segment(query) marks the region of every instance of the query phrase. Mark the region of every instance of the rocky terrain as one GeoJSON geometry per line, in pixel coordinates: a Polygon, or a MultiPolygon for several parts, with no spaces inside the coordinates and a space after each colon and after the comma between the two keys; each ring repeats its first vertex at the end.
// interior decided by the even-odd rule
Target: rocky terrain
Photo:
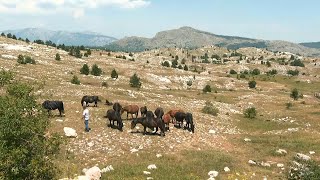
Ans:
{"type": "MultiPolygon", "coordinates": [[[[320,59],[307,57],[287,52],[272,52],[265,49],[249,48],[240,48],[235,51],[223,47],[207,46],[190,50],[170,47],[135,53],[111,52],[92,50],[92,55],[80,59],[69,55],[64,51],[51,47],[0,37],[0,68],[13,71],[16,75],[16,79],[33,84],[43,84],[43,88],[35,92],[39,97],[39,103],[47,99],[64,101],[65,109],[65,117],[51,116],[52,125],[48,133],[57,132],[67,139],[57,162],[62,170],[61,178],[72,179],[81,175],[92,176],[92,172],[102,175],[101,179],[267,179],[285,179],[294,162],[299,164],[296,159],[320,160],[318,149],[320,149],[319,99],[313,95],[320,90],[320,59]],[[104,115],[109,107],[103,104],[106,99],[123,105],[134,104],[141,106],[145,105],[152,111],[159,107],[164,108],[165,112],[173,108],[179,108],[193,113],[195,124],[195,133],[177,128],[170,124],[170,129],[164,137],[149,134],[142,135],[143,127],[139,125],[134,129],[130,129],[130,120],[124,120],[124,132],[108,127],[104,115]],[[82,109],[80,101],[83,95],[98,95],[103,101],[96,107],[89,106],[91,117],[90,122],[91,132],[85,133],[82,118],[82,109]],[[97,64],[103,71],[102,76],[84,75],[80,74],[79,69],[86,63],[90,66],[97,64]],[[182,69],[161,66],[164,61],[172,62],[177,57],[179,65],[183,62],[189,67],[188,71],[182,69]],[[135,72],[141,78],[142,86],[139,90],[129,86],[129,79],[135,72]],[[18,54],[32,56],[37,64],[17,64],[18,54]],[[201,110],[209,100],[218,111],[217,117],[206,113],[201,110]],[[243,112],[250,107],[255,107],[258,115],[253,119],[244,118],[243,112]],[[290,98],[290,93],[293,88],[298,88],[304,98],[295,101],[290,98]],[[239,77],[240,72],[249,71],[257,68],[261,71],[261,75],[246,75],[244,79],[239,77]],[[303,61],[305,67],[289,66],[292,57],[303,61]],[[297,76],[288,76],[287,71],[297,69],[301,73],[297,76]],[[114,68],[119,74],[119,79],[113,79],[109,76],[114,68]],[[250,89],[247,83],[253,79],[257,82],[256,88],[250,89]],[[75,74],[82,84],[76,85],[70,82],[75,74]],[[201,90],[208,84],[214,90],[206,94],[201,90]],[[71,127],[71,134],[72,138],[65,137],[65,130],[71,127]],[[276,75],[269,76],[265,73],[274,69],[278,71],[276,75]],[[208,55],[208,63],[202,63],[204,54],[208,55]],[[61,61],[56,61],[55,56],[58,52],[61,56],[61,61]],[[291,103],[292,107],[286,109],[286,103],[291,103]],[[232,68],[238,74],[229,74],[232,68]],[[220,61],[211,55],[221,56],[220,61]],[[283,59],[289,65],[281,64],[283,59]],[[271,66],[267,67],[266,62],[270,62],[271,66]],[[233,56],[236,52],[242,55],[233,56]],[[103,81],[108,85],[102,86],[103,81]],[[186,84],[191,81],[191,85],[186,84]]],[[[256,43],[256,40],[244,39],[248,42],[256,43]]],[[[158,38],[168,43],[165,38],[158,38]]]]}

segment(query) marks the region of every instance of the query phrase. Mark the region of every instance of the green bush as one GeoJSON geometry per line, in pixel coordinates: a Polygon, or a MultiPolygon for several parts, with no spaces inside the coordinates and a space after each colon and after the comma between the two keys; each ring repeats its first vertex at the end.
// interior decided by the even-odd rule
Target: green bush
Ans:
{"type": "Polygon", "coordinates": [[[60,55],[61,54],[57,53],[55,59],[55,60],[60,61],[61,59],[60,55]]]}
{"type": "Polygon", "coordinates": [[[202,113],[209,114],[215,116],[217,116],[219,112],[218,108],[214,107],[212,103],[213,102],[207,101],[206,101],[205,105],[202,110],[202,113]]]}
{"type": "Polygon", "coordinates": [[[82,68],[80,70],[81,75],[82,74],[89,75],[89,70],[90,72],[89,67],[87,64],[84,64],[82,68]]]}
{"type": "Polygon", "coordinates": [[[19,56],[18,54],[18,58],[17,62],[20,64],[36,64],[35,60],[29,56],[24,56],[20,54],[19,56]]]}
{"type": "Polygon", "coordinates": [[[285,104],[287,109],[291,109],[289,108],[293,107],[293,104],[290,102],[289,102],[285,104]]]}
{"type": "Polygon", "coordinates": [[[240,76],[238,77],[242,78],[246,78],[245,74],[240,74],[240,76]]]}
{"type": "Polygon", "coordinates": [[[205,93],[213,91],[212,90],[211,86],[210,85],[206,85],[203,89],[204,94],[205,93]]]}
{"type": "Polygon", "coordinates": [[[71,81],[72,85],[73,84],[79,85],[80,83],[80,81],[76,75],[74,75],[71,81]]]}
{"type": "Polygon", "coordinates": [[[2,69],[0,72],[0,87],[2,87],[7,84],[9,84],[12,79],[13,81],[14,76],[12,72],[10,71],[6,71],[2,69]]]}
{"type": "Polygon", "coordinates": [[[230,74],[237,74],[237,72],[235,70],[231,69],[229,73],[230,74]]]}
{"type": "Polygon", "coordinates": [[[247,119],[248,118],[252,119],[255,118],[257,113],[255,107],[250,107],[252,108],[248,108],[244,111],[244,115],[247,119]]]}
{"type": "Polygon", "coordinates": [[[276,75],[278,73],[276,69],[273,69],[267,72],[265,73],[268,75],[276,75]]]}
{"type": "Polygon", "coordinates": [[[94,64],[92,67],[91,74],[95,76],[100,76],[102,72],[101,68],[99,68],[97,64],[94,64]]]}
{"type": "Polygon", "coordinates": [[[140,79],[137,75],[136,72],[134,75],[130,77],[130,85],[131,87],[140,88],[142,84],[141,85],[140,79]]]}
{"type": "Polygon", "coordinates": [[[258,69],[253,69],[251,72],[252,75],[259,75],[260,74],[260,70],[258,69]]]}
{"type": "Polygon", "coordinates": [[[295,60],[289,64],[292,66],[294,66],[305,67],[305,66],[301,60],[295,60]]]}
{"type": "Polygon", "coordinates": [[[295,87],[291,92],[290,97],[294,99],[294,100],[298,100],[300,96],[299,97],[299,92],[295,87]]]}
{"type": "Polygon", "coordinates": [[[192,86],[193,83],[192,80],[188,80],[190,81],[187,81],[187,85],[190,86],[192,86]]]}
{"type": "Polygon", "coordinates": [[[297,159],[296,160],[297,164],[293,162],[291,165],[287,175],[287,179],[290,180],[295,180],[299,179],[304,180],[316,180],[320,179],[320,166],[317,162],[313,160],[305,161],[297,159]]]}
{"type": "Polygon", "coordinates": [[[288,69],[287,74],[294,76],[298,76],[299,75],[299,71],[297,69],[295,70],[289,70],[288,69]]]}
{"type": "Polygon", "coordinates": [[[117,79],[118,78],[118,74],[114,68],[111,73],[111,78],[113,78],[117,79]]]}
{"type": "Polygon", "coordinates": [[[256,86],[256,81],[251,81],[248,83],[249,87],[250,88],[255,88],[256,86]]]}
{"type": "Polygon", "coordinates": [[[171,67],[173,68],[177,68],[178,65],[178,61],[176,59],[172,61],[172,63],[171,67]]]}
{"type": "Polygon", "coordinates": [[[107,82],[103,81],[105,82],[102,82],[102,86],[104,87],[108,87],[108,86],[107,82]]]}
{"type": "Polygon", "coordinates": [[[178,69],[183,69],[182,65],[180,64],[178,67],[178,69]]]}
{"type": "Polygon", "coordinates": [[[170,67],[170,65],[168,61],[164,61],[162,64],[162,66],[169,67],[170,67]]]}
{"type": "Polygon", "coordinates": [[[268,60],[266,63],[267,67],[271,67],[271,64],[268,60]]]}
{"type": "Polygon", "coordinates": [[[60,148],[61,140],[60,136],[53,134],[49,136],[45,136],[50,125],[50,121],[48,119],[47,111],[42,111],[41,105],[37,104],[35,97],[31,93],[32,89],[28,84],[14,83],[8,86],[7,93],[6,95],[0,97],[0,122],[0,165],[1,163],[0,173],[1,179],[58,179],[58,170],[54,163],[60,148]]]}
{"type": "Polygon", "coordinates": [[[183,69],[186,71],[188,71],[188,66],[186,64],[183,69]]]}

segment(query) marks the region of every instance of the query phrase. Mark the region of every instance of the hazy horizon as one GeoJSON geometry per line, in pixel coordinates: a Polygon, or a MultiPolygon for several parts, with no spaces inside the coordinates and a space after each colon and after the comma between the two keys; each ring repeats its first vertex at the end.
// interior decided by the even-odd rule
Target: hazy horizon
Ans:
{"type": "Polygon", "coordinates": [[[294,1],[284,0],[280,2],[273,0],[258,2],[251,0],[234,1],[230,0],[211,0],[193,1],[187,2],[179,0],[173,2],[166,0],[92,0],[85,1],[81,0],[18,0],[12,1],[0,0],[0,31],[28,28],[42,28],[57,31],[82,32],[88,31],[94,32],[119,39],[130,36],[138,36],[151,38],[158,32],[166,30],[175,29],[186,26],[220,35],[235,36],[268,40],[282,40],[299,43],[304,42],[315,42],[320,41],[320,23],[318,20],[317,8],[320,4],[317,0],[301,1],[294,1]]]}

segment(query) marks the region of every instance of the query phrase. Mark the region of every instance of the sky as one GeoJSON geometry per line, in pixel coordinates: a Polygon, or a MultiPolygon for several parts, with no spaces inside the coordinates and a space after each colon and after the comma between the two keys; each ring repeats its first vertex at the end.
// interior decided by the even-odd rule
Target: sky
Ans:
{"type": "Polygon", "coordinates": [[[132,36],[153,37],[157,32],[165,30],[174,29],[184,26],[188,26],[216,34],[237,36],[269,40],[284,40],[294,42],[303,42],[320,41],[320,0],[0,0],[0,30],[9,30],[27,28],[31,27],[36,28],[44,28],[52,30],[62,30],[79,32],[86,31],[91,31],[118,38],[122,38],[126,36],[132,36]]]}

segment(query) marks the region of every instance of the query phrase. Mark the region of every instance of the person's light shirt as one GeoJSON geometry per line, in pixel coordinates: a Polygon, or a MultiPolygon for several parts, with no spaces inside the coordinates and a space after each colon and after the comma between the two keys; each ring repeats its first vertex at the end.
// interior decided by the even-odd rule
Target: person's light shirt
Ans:
{"type": "Polygon", "coordinates": [[[90,110],[86,109],[83,111],[83,115],[85,120],[89,120],[89,111],[90,110]]]}

